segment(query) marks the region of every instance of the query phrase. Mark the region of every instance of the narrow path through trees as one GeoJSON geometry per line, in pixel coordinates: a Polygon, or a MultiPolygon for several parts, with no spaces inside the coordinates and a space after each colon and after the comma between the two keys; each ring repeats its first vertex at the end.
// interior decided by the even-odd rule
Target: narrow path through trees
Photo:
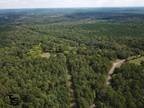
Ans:
{"type": "Polygon", "coordinates": [[[70,69],[68,65],[68,61],[67,63],[67,87],[69,88],[70,92],[70,108],[79,108],[79,104],[77,100],[77,94],[74,80],[73,76],[70,69]]]}
{"type": "Polygon", "coordinates": [[[112,75],[114,72],[116,68],[120,68],[120,66],[127,60],[123,59],[121,60],[116,60],[112,65],[112,66],[109,71],[108,74],[106,81],[106,84],[109,85],[110,83],[111,78],[112,80],[112,75]]]}
{"type": "Polygon", "coordinates": [[[77,100],[77,95],[76,91],[75,86],[72,75],[68,75],[68,86],[70,89],[70,108],[79,108],[79,106],[77,100]]]}
{"type": "MultiPolygon", "coordinates": [[[[116,68],[120,68],[120,66],[127,60],[123,59],[121,60],[117,60],[114,62],[113,63],[108,73],[108,75],[106,81],[106,85],[110,85],[110,80],[112,79],[112,75],[114,72],[116,68]]],[[[89,107],[91,108],[96,108],[96,105],[94,104],[89,107]]]]}
{"type": "MultiPolygon", "coordinates": [[[[112,78],[112,74],[113,74],[116,68],[120,68],[122,64],[125,64],[123,63],[128,62],[135,59],[142,57],[144,55],[136,55],[138,56],[133,56],[129,57],[126,59],[120,59],[122,60],[119,59],[114,62],[113,63],[108,73],[106,81],[106,85],[110,85],[112,83],[110,82],[112,78]]],[[[96,106],[97,105],[93,104],[89,107],[92,108],[96,108],[96,106]]]]}

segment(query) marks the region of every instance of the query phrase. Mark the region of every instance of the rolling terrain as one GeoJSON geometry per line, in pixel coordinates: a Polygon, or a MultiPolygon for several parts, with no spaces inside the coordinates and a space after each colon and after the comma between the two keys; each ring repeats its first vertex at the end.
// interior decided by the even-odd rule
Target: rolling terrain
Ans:
{"type": "Polygon", "coordinates": [[[143,108],[144,104],[144,88],[143,84],[144,80],[144,62],[143,58],[144,52],[144,8],[88,8],[72,9],[24,9],[4,10],[0,10],[0,108],[95,108],[143,108]]]}

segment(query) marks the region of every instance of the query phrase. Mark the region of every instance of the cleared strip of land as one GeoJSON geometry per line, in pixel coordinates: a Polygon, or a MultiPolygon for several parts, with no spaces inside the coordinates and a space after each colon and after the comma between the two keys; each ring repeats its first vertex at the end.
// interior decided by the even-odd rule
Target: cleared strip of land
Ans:
{"type": "Polygon", "coordinates": [[[114,72],[116,68],[120,68],[120,66],[127,60],[124,59],[122,60],[117,60],[113,63],[111,68],[108,73],[107,79],[106,80],[106,84],[109,85],[110,83],[111,78],[112,80],[112,75],[114,72]]]}

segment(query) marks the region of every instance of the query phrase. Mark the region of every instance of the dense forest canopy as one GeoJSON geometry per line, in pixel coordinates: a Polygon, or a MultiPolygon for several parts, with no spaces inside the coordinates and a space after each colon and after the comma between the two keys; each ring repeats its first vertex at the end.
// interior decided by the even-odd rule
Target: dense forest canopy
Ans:
{"type": "Polygon", "coordinates": [[[89,108],[93,106],[97,108],[143,108],[144,106],[144,61],[144,8],[92,8],[90,9],[44,9],[0,10],[0,108],[89,108]],[[105,84],[108,74],[113,62],[118,59],[126,60],[122,66],[113,72],[110,85],[105,84]]]}

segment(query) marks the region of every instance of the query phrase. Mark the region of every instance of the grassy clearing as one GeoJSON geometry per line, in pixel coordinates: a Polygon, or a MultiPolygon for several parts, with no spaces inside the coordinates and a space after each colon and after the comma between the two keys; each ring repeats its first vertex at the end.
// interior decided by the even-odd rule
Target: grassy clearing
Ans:
{"type": "Polygon", "coordinates": [[[50,53],[46,52],[48,53],[42,53],[41,56],[42,58],[46,58],[49,59],[50,57],[50,53]]]}
{"type": "Polygon", "coordinates": [[[30,51],[26,54],[30,57],[35,58],[40,57],[49,59],[50,57],[50,53],[48,52],[43,52],[41,46],[39,45],[35,45],[35,47],[34,45],[32,49],[30,49],[30,51]]]}
{"type": "Polygon", "coordinates": [[[42,47],[41,49],[40,45],[35,45],[35,47],[34,45],[32,49],[30,49],[30,51],[26,54],[30,57],[35,58],[40,57],[40,56],[42,53],[42,47]]]}

